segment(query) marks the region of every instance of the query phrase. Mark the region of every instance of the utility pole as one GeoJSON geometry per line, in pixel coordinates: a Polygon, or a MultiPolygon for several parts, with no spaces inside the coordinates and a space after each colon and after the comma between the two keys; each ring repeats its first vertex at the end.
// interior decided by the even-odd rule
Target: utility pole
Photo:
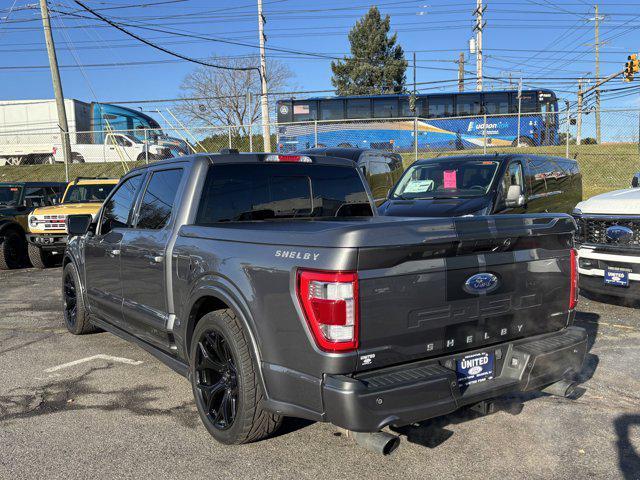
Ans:
{"type": "Polygon", "coordinates": [[[416,65],[416,53],[414,50],[413,55],[413,89],[414,103],[416,99],[417,90],[416,75],[417,68],[416,65]]]}
{"type": "Polygon", "coordinates": [[[464,79],[464,69],[465,59],[464,52],[460,52],[459,58],[460,59],[454,63],[458,63],[458,86],[459,92],[463,92],[465,87],[464,84],[465,80],[464,79]]]}
{"type": "Polygon", "coordinates": [[[476,16],[476,23],[473,30],[476,32],[476,91],[483,91],[483,51],[482,36],[484,27],[487,23],[483,23],[483,14],[487,7],[483,5],[482,0],[477,0],[476,10],[472,13],[476,16]]]}
{"type": "Polygon", "coordinates": [[[583,84],[583,80],[581,77],[578,81],[577,104],[577,109],[576,132],[576,144],[579,145],[581,144],[582,116],[583,104],[584,93],[582,88],[583,84]]]}
{"type": "MultiPolygon", "coordinates": [[[[581,136],[582,116],[583,100],[586,95],[591,92],[595,90],[597,93],[600,86],[619,76],[623,76],[627,70],[625,69],[614,73],[602,79],[597,81],[594,85],[582,91],[582,79],[579,79],[578,86],[578,107],[577,130],[577,144],[580,144],[581,136]]],[[[597,121],[600,117],[596,117],[597,121]]],[[[597,140],[599,144],[600,143],[598,138],[597,140]]]]}
{"type": "Polygon", "coordinates": [[[267,152],[271,152],[270,122],[269,117],[268,95],[266,69],[265,43],[266,39],[264,32],[265,17],[263,15],[262,0],[257,0],[258,10],[260,61],[261,93],[261,110],[264,151],[267,152]]]}
{"type": "Polygon", "coordinates": [[[45,38],[48,55],[53,86],[57,109],[58,119],[61,136],[63,155],[65,163],[65,169],[66,179],[68,182],[68,165],[71,161],[71,150],[70,141],[68,133],[68,126],[61,80],[58,65],[54,41],[51,29],[47,0],[40,0],[40,6],[45,38]]]}
{"type": "MultiPolygon", "coordinates": [[[[599,7],[596,3],[595,8],[595,16],[589,20],[594,20],[595,32],[594,44],[595,54],[595,72],[596,82],[600,82],[600,68],[599,51],[600,47],[599,36],[599,22],[605,18],[599,15],[599,7]]],[[[596,140],[597,144],[601,144],[601,114],[600,90],[598,87],[595,91],[595,110],[596,116],[595,120],[596,128],[596,140]]]]}

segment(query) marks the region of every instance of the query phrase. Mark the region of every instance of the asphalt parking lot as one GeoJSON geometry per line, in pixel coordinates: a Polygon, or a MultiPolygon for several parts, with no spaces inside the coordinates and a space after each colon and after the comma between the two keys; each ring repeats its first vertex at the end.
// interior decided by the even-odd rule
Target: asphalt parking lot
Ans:
{"type": "Polygon", "coordinates": [[[65,331],[61,317],[60,268],[39,271],[31,269],[0,272],[2,295],[0,306],[0,479],[39,478],[360,478],[401,477],[406,478],[640,478],[640,310],[580,298],[578,323],[590,332],[590,349],[581,378],[584,394],[575,401],[539,394],[500,399],[498,412],[484,417],[467,410],[402,430],[402,444],[394,456],[381,457],[362,449],[331,425],[289,420],[276,438],[235,448],[215,444],[199,421],[189,383],[142,350],[106,332],[76,338],[65,331]]]}

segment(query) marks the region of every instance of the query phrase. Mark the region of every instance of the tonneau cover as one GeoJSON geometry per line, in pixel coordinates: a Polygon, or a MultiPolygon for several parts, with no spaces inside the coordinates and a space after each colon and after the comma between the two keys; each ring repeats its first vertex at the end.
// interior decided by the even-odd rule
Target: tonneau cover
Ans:
{"type": "Polygon", "coordinates": [[[202,226],[186,225],[180,228],[180,236],[276,245],[285,244],[289,246],[358,248],[424,244],[473,239],[477,240],[509,236],[514,237],[562,234],[574,233],[575,223],[571,216],[563,214],[537,214],[535,215],[505,215],[470,217],[436,218],[410,218],[381,216],[343,219],[301,220],[277,220],[227,223],[214,226],[202,226]]]}

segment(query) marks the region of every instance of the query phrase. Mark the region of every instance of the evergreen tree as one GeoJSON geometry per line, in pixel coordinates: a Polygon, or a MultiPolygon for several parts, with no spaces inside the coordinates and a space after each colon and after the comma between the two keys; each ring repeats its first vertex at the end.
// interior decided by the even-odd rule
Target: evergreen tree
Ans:
{"type": "Polygon", "coordinates": [[[351,46],[351,56],[331,63],[333,73],[332,84],[336,87],[338,95],[359,95],[393,93],[399,93],[404,91],[406,79],[405,72],[407,68],[407,62],[404,57],[404,51],[400,45],[396,45],[397,35],[388,36],[390,28],[390,19],[387,14],[383,20],[377,7],[372,6],[367,14],[355,24],[349,34],[349,39],[351,46]]]}

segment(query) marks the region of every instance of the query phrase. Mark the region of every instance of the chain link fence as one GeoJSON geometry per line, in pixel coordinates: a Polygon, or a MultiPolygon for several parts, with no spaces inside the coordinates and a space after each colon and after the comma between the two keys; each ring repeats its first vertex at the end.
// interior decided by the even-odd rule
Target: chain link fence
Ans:
{"type": "MultiPolygon", "coordinates": [[[[597,116],[595,111],[579,113],[575,111],[523,113],[508,115],[486,115],[450,118],[359,119],[309,122],[271,125],[271,145],[275,151],[286,153],[314,147],[351,147],[374,148],[401,153],[406,167],[417,159],[466,154],[518,153],[560,156],[576,159],[583,172],[584,198],[615,189],[628,187],[634,173],[640,171],[640,110],[606,110],[599,113],[601,138],[597,139],[597,116]]],[[[117,163],[122,164],[121,173],[133,165],[200,152],[217,152],[228,147],[246,152],[263,151],[262,127],[258,125],[226,126],[165,129],[151,129],[74,132],[69,134],[72,164],[117,163]]],[[[31,165],[65,163],[60,133],[54,131],[23,130],[0,133],[0,165],[31,165]]]]}

